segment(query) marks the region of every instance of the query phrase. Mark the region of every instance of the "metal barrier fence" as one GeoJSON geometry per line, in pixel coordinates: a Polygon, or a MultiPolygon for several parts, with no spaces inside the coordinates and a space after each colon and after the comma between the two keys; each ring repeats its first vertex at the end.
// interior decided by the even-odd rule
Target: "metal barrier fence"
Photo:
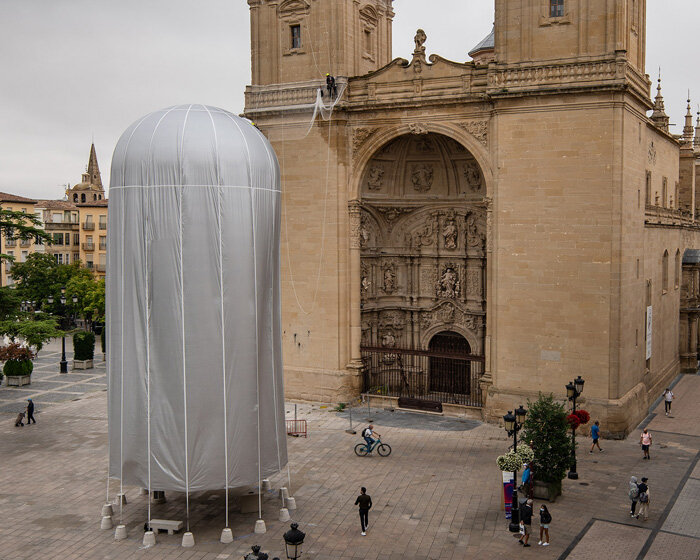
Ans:
{"type": "Polygon", "coordinates": [[[307,437],[307,423],[305,419],[300,420],[286,420],[286,425],[287,435],[298,437],[307,437]]]}
{"type": "Polygon", "coordinates": [[[484,373],[484,357],[461,353],[375,347],[361,347],[364,366],[363,379],[363,393],[373,394],[479,407],[484,405],[478,381],[484,373]]]}

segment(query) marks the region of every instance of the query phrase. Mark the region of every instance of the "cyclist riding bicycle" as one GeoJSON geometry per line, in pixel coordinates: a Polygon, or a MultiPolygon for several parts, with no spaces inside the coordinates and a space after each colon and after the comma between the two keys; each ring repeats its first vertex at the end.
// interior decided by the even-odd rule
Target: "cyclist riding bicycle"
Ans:
{"type": "Polygon", "coordinates": [[[380,434],[374,432],[374,427],[371,423],[369,426],[362,431],[362,436],[366,442],[368,451],[371,450],[372,445],[375,443],[373,436],[380,438],[380,434]]]}

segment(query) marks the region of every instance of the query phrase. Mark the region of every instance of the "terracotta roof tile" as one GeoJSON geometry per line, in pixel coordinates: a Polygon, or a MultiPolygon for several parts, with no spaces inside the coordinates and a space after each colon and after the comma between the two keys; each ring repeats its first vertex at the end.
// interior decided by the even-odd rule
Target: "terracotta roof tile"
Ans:
{"type": "Polygon", "coordinates": [[[36,200],[8,193],[0,192],[0,202],[19,202],[32,203],[36,203],[36,200]]]}

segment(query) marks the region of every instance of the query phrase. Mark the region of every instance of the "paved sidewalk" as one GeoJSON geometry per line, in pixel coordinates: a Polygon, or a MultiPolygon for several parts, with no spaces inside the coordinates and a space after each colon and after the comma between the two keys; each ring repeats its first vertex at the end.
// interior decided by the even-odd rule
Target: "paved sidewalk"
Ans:
{"type": "MultiPolygon", "coordinates": [[[[588,455],[589,439],[579,438],[578,481],[565,480],[563,496],[549,506],[552,513],[551,546],[523,549],[509,533],[502,509],[502,487],[494,457],[506,450],[510,442],[502,428],[468,421],[428,419],[425,415],[371,411],[377,429],[394,450],[390,457],[356,457],[351,449],[361,438],[346,433],[349,418],[319,406],[299,405],[299,417],[308,420],[309,438],[288,438],[292,488],[299,509],[290,513],[307,534],[304,558],[348,560],[388,558],[393,560],[541,558],[550,559],[638,559],[699,560],[700,542],[695,521],[700,480],[697,425],[693,420],[700,393],[700,376],[685,376],[675,388],[674,416],[656,415],[648,425],[654,437],[651,461],[642,461],[636,431],[626,441],[603,441],[604,454],[588,455]],[[646,522],[628,517],[627,482],[631,474],[649,477],[652,496],[650,519],[646,522]],[[361,485],[366,486],[374,502],[367,537],[361,537],[355,499],[361,485]]],[[[100,531],[100,510],[106,494],[106,392],[89,392],[72,401],[45,406],[36,425],[14,429],[10,413],[0,413],[0,560],[16,560],[36,557],[70,559],[240,559],[256,542],[273,555],[284,557],[282,535],[290,524],[277,521],[280,504],[273,490],[264,496],[263,514],[268,530],[265,535],[253,535],[256,513],[242,514],[233,500],[229,520],[236,540],[227,546],[217,542],[224,523],[224,492],[207,492],[190,495],[190,524],[197,543],[191,550],[180,547],[180,535],[159,534],[156,547],[144,551],[141,542],[148,501],[133,487],[125,488],[129,501],[122,513],[130,534],[126,541],[114,542],[113,531],[100,531]]],[[[152,517],[184,519],[184,495],[168,493],[168,503],[153,506],[152,517]]],[[[273,487],[287,485],[287,472],[272,479],[273,487]]],[[[352,419],[363,421],[367,409],[354,409],[352,419]]],[[[118,481],[110,483],[110,499],[118,490],[118,481]]],[[[533,536],[537,537],[538,521],[533,520],[533,536]]],[[[287,405],[287,417],[293,417],[293,405],[287,405]]]]}
{"type": "Polygon", "coordinates": [[[99,337],[96,341],[94,368],[89,370],[72,370],[73,349],[71,337],[66,337],[66,356],[68,363],[68,374],[60,374],[61,346],[61,339],[55,339],[49,342],[40,352],[35,361],[30,385],[19,387],[8,387],[4,377],[0,389],[0,412],[17,413],[22,411],[26,406],[26,400],[31,397],[35,404],[37,415],[41,414],[45,408],[55,403],[70,401],[80,398],[86,393],[98,391],[106,391],[106,370],[100,346],[99,337]]]}

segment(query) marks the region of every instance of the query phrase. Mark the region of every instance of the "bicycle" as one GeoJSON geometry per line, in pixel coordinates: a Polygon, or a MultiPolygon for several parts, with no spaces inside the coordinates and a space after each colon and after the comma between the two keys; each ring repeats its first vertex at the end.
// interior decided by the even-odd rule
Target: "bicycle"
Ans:
{"type": "Polygon", "coordinates": [[[366,443],[359,443],[355,446],[354,451],[356,455],[362,457],[366,456],[370,453],[376,449],[379,455],[383,457],[389,456],[392,452],[390,445],[381,442],[379,437],[372,445],[369,449],[366,443]]]}

